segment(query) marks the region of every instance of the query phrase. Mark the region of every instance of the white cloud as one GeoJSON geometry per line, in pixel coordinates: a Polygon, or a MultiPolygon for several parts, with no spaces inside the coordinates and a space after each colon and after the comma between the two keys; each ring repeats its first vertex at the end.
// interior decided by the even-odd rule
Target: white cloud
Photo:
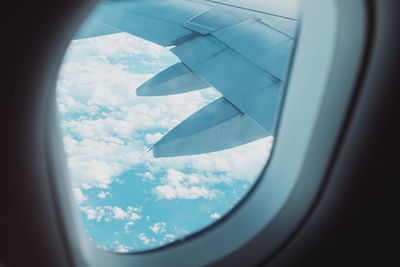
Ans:
{"type": "Polygon", "coordinates": [[[162,138],[162,134],[158,132],[154,134],[146,134],[145,138],[147,143],[152,145],[154,144],[162,138]]]}
{"type": "Polygon", "coordinates": [[[134,225],[134,221],[130,221],[126,223],[124,227],[125,232],[129,232],[129,227],[134,225]]]}
{"type": "Polygon", "coordinates": [[[159,222],[161,223],[156,223],[152,226],[150,226],[150,228],[153,232],[157,234],[158,232],[162,233],[166,232],[166,223],[164,222],[159,222]]]}
{"type": "Polygon", "coordinates": [[[87,196],[83,194],[81,190],[78,188],[73,188],[73,193],[75,200],[78,205],[87,200],[87,196]]]}
{"type": "Polygon", "coordinates": [[[165,62],[159,59],[154,59],[149,61],[145,60],[141,60],[140,63],[144,65],[155,67],[159,67],[161,66],[165,67],[166,66],[165,62]]]}
{"type": "Polygon", "coordinates": [[[90,110],[90,108],[82,103],[77,101],[72,97],[68,95],[64,94],[63,95],[59,97],[59,111],[64,114],[68,112],[72,113],[75,112],[87,112],[92,113],[90,112],[95,112],[95,110],[90,110]]]}
{"type": "Polygon", "coordinates": [[[103,199],[107,197],[110,193],[111,192],[107,192],[101,191],[98,195],[99,198],[103,199]]]}
{"type": "Polygon", "coordinates": [[[131,212],[128,208],[129,213],[128,211],[128,219],[135,221],[141,219],[142,217],[142,216],[138,214],[140,213],[135,212],[131,212]]]}
{"type": "Polygon", "coordinates": [[[153,76],[155,74],[149,73],[141,74],[129,72],[126,65],[118,64],[112,64],[93,58],[89,58],[81,62],[68,62],[63,65],[60,74],[60,78],[57,85],[58,95],[58,103],[64,106],[65,109],[71,106],[72,110],[64,110],[64,113],[69,112],[89,112],[89,115],[92,115],[102,107],[108,107],[112,110],[122,106],[127,106],[131,100],[136,98],[135,90],[139,85],[153,76]]]}
{"type": "Polygon", "coordinates": [[[57,87],[58,93],[58,105],[65,118],[62,124],[63,130],[67,133],[64,139],[71,175],[74,179],[76,186],[98,187],[105,188],[118,176],[140,162],[139,158],[148,147],[147,144],[153,144],[162,137],[160,131],[153,134],[148,133],[143,136],[138,136],[137,132],[152,129],[163,129],[165,132],[209,102],[203,97],[203,93],[199,91],[179,95],[145,98],[136,96],[135,88],[155,74],[136,74],[128,71],[126,66],[120,64],[114,65],[97,58],[90,57],[80,62],[68,61],[63,65],[57,87]],[[69,117],[69,113],[76,112],[83,114],[78,117],[69,117]]]}
{"type": "Polygon", "coordinates": [[[114,217],[116,219],[122,220],[126,218],[127,216],[127,212],[123,211],[121,208],[117,207],[113,207],[114,217]]]}
{"type": "Polygon", "coordinates": [[[215,212],[211,214],[210,213],[210,217],[213,219],[220,219],[221,216],[222,215],[216,212],[215,212]]]}
{"type": "Polygon", "coordinates": [[[80,141],[78,141],[68,136],[63,139],[68,156],[68,164],[73,181],[76,186],[84,187],[87,189],[93,186],[103,188],[108,188],[109,184],[113,182],[113,180],[125,171],[129,170],[131,167],[140,162],[140,156],[142,152],[138,151],[134,143],[130,143],[126,145],[109,142],[96,141],[88,138],[80,141]]]}
{"type": "Polygon", "coordinates": [[[148,172],[144,172],[146,173],[141,174],[143,178],[145,178],[151,180],[151,181],[155,179],[152,173],[148,172]]]}
{"type": "Polygon", "coordinates": [[[127,33],[119,33],[115,34],[109,35],[94,38],[90,38],[72,41],[69,51],[70,55],[96,55],[101,59],[107,57],[124,57],[138,55],[147,55],[154,59],[153,61],[164,56],[169,56],[172,54],[168,50],[161,46],[132,35],[127,33]]]}
{"type": "Polygon", "coordinates": [[[172,199],[178,198],[183,199],[195,199],[200,198],[211,199],[216,196],[216,190],[211,190],[203,186],[193,186],[189,184],[194,179],[182,172],[178,171],[174,169],[169,169],[167,172],[167,176],[161,179],[161,182],[163,185],[156,186],[153,191],[159,198],[172,199]]]}
{"type": "Polygon", "coordinates": [[[120,244],[113,250],[116,252],[122,253],[126,253],[132,250],[134,248],[126,246],[122,244],[120,244]]]}
{"type": "Polygon", "coordinates": [[[273,137],[268,137],[250,143],[227,150],[198,155],[170,158],[153,158],[149,167],[150,171],[155,172],[164,169],[173,168],[177,170],[185,170],[186,175],[194,175],[193,180],[198,180],[199,184],[205,183],[210,185],[222,182],[230,184],[235,180],[245,180],[249,182],[253,182],[257,178],[268,159],[273,143],[273,137]],[[194,170],[192,173],[186,170],[194,170]]]}
{"type": "Polygon", "coordinates": [[[92,220],[96,219],[97,215],[97,210],[92,208],[86,207],[81,207],[81,210],[85,212],[87,216],[87,220],[92,220]]]}
{"type": "Polygon", "coordinates": [[[167,185],[163,185],[165,186],[158,186],[152,191],[161,198],[169,199],[173,199],[176,198],[176,192],[175,188],[172,187],[167,185]]]}
{"type": "Polygon", "coordinates": [[[142,234],[139,234],[138,238],[142,241],[145,246],[147,246],[149,244],[150,240],[150,239],[147,238],[144,233],[140,233],[142,234]]]}
{"type": "Polygon", "coordinates": [[[81,211],[85,212],[87,216],[87,220],[95,220],[98,222],[102,221],[103,216],[107,222],[112,219],[117,220],[129,220],[133,222],[141,219],[143,217],[139,214],[141,213],[141,208],[136,208],[129,206],[124,211],[122,208],[114,206],[115,207],[109,206],[103,206],[91,207],[80,207],[81,211]]]}

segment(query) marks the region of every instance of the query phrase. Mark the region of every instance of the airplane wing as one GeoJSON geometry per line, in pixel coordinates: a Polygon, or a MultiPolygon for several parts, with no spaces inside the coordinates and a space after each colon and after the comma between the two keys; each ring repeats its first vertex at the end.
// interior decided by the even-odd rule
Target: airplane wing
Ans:
{"type": "Polygon", "coordinates": [[[183,93],[213,86],[224,96],[198,111],[170,131],[153,146],[154,157],[163,157],[189,155],[217,151],[241,145],[268,136],[274,132],[278,109],[282,96],[283,87],[294,41],[297,24],[297,0],[160,0],[136,1],[119,0],[102,2],[91,15],[76,35],[76,39],[120,32],[126,32],[166,47],[172,46],[171,50],[181,61],[158,74],[137,88],[137,96],[156,96],[183,93]]]}

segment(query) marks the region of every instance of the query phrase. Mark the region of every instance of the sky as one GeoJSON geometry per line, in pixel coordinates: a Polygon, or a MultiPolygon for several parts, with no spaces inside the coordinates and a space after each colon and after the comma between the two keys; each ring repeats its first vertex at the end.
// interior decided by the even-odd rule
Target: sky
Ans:
{"type": "Polygon", "coordinates": [[[223,151],[191,156],[163,158],[154,158],[151,152],[144,154],[147,150],[171,129],[193,113],[221,96],[217,90],[210,88],[182,94],[156,97],[136,97],[135,89],[156,74],[179,61],[168,49],[125,33],[72,41],[64,59],[57,84],[57,99],[73,194],[89,239],[102,249],[118,252],[136,252],[156,248],[189,235],[207,227],[230,211],[246,194],[257,178],[269,157],[273,142],[272,136],[251,143],[223,151]]]}

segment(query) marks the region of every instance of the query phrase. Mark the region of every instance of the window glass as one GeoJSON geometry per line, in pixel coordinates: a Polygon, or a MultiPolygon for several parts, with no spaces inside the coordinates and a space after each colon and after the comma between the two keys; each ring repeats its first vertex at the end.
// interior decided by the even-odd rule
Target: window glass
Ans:
{"type": "Polygon", "coordinates": [[[57,85],[57,98],[73,193],[88,237],[100,248],[117,252],[138,252],[156,248],[202,230],[227,214],[249,191],[267,162],[272,148],[277,119],[296,31],[295,0],[275,7],[268,1],[205,1],[167,0],[162,2],[152,1],[123,1],[103,2],[92,12],[76,34],[67,51],[61,69],[57,85]]]}

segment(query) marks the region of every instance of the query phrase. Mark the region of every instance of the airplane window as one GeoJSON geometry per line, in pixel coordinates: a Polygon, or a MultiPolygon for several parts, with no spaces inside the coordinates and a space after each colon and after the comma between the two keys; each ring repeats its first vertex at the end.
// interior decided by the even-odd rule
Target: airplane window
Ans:
{"type": "Polygon", "coordinates": [[[116,252],[139,252],[156,248],[184,238],[209,226],[226,215],[244,198],[256,181],[268,160],[274,139],[297,27],[297,0],[280,1],[279,6],[271,1],[210,1],[166,0],[161,2],[153,1],[103,1],[92,12],[77,32],[67,51],[61,68],[57,85],[57,101],[62,124],[63,138],[75,199],[88,237],[100,248],[116,252]]]}

